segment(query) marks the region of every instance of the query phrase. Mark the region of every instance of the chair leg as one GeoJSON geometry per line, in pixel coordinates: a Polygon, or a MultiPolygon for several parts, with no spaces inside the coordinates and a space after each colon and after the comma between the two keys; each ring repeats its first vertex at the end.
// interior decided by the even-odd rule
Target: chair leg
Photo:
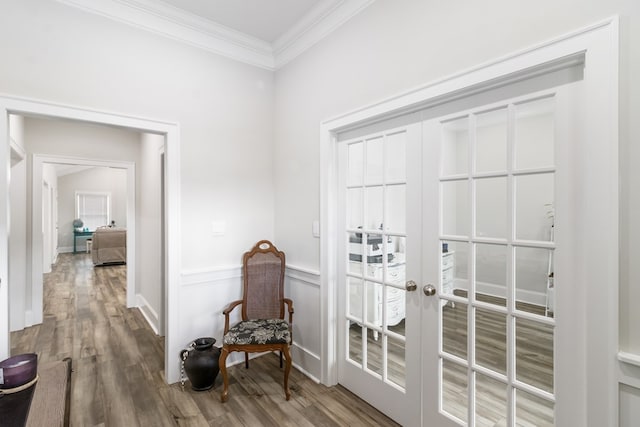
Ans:
{"type": "Polygon", "coordinates": [[[245,352],[245,368],[248,369],[249,369],[249,357],[248,352],[245,352]]]}
{"type": "Polygon", "coordinates": [[[219,367],[222,374],[223,380],[223,390],[221,394],[221,402],[223,403],[227,401],[228,397],[228,387],[229,383],[227,373],[226,364],[226,360],[229,353],[228,349],[224,345],[220,353],[219,362],[219,367]]]}
{"type": "Polygon", "coordinates": [[[279,355],[280,365],[281,370],[283,366],[283,355],[282,351],[280,351],[279,355]]]}
{"type": "Polygon", "coordinates": [[[284,389],[287,402],[290,399],[291,393],[289,388],[288,381],[292,363],[291,355],[289,349],[288,345],[283,348],[284,355],[286,362],[284,376],[284,389]]]}

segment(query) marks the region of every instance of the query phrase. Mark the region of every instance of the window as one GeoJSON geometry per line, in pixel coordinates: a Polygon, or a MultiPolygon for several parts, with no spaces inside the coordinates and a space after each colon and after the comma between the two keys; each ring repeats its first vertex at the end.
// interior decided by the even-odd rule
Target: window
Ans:
{"type": "Polygon", "coordinates": [[[83,227],[94,231],[97,227],[109,225],[110,221],[110,213],[111,208],[110,203],[110,193],[90,192],[76,192],[76,218],[80,218],[83,222],[83,227]]]}

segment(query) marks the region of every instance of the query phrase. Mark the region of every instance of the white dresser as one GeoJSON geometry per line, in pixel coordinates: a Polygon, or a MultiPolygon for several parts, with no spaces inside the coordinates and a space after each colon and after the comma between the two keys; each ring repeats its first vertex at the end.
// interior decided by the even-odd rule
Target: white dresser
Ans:
{"type": "MultiPolygon", "coordinates": [[[[454,252],[448,252],[442,253],[441,267],[442,281],[442,285],[441,296],[445,297],[448,296],[453,295],[454,285],[454,269],[455,265],[454,252]]],[[[445,300],[441,300],[442,306],[446,305],[447,301],[445,300]]],[[[450,305],[454,306],[453,301],[450,305]]]]}
{"type": "MultiPolygon", "coordinates": [[[[396,288],[391,286],[386,286],[387,295],[386,300],[387,326],[395,326],[405,318],[405,290],[396,288]]],[[[367,290],[366,298],[367,312],[366,320],[377,326],[382,326],[383,320],[383,285],[365,284],[367,290]]],[[[394,254],[393,260],[387,265],[388,282],[404,287],[405,277],[405,263],[403,254],[394,254]]],[[[350,305],[349,310],[352,315],[361,318],[362,314],[362,303],[361,288],[357,287],[350,287],[349,298],[350,305]]],[[[370,263],[367,266],[367,273],[364,278],[365,283],[367,278],[373,278],[382,281],[383,277],[383,265],[370,263]]],[[[355,261],[349,261],[349,268],[352,273],[361,274],[362,268],[362,263],[355,261]]],[[[374,336],[377,340],[377,332],[374,332],[374,336]]]]}

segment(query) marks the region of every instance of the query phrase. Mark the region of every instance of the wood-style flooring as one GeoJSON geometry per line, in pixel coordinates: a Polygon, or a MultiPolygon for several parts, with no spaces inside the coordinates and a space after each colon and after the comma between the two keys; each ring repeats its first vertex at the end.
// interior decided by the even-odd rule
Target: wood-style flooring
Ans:
{"type": "Polygon", "coordinates": [[[71,426],[341,426],[397,426],[394,422],[341,386],[328,388],[317,384],[294,368],[290,374],[291,401],[285,401],[281,383],[283,376],[277,356],[271,354],[252,360],[249,371],[240,365],[229,368],[230,382],[229,402],[220,404],[221,379],[219,375],[212,391],[195,392],[187,385],[183,391],[179,384],[167,385],[164,380],[164,338],[156,336],[137,309],[125,309],[126,266],[94,267],[88,254],[61,254],[51,273],[45,275],[44,292],[44,323],[11,334],[11,354],[37,352],[41,363],[73,357],[71,426]]]}

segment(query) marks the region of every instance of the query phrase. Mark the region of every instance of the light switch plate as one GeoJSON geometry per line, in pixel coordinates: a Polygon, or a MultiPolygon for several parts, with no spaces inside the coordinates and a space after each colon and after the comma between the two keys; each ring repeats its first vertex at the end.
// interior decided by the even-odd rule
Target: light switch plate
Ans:
{"type": "Polygon", "coordinates": [[[320,225],[318,220],[314,220],[312,224],[312,233],[313,237],[320,237],[320,225]]]}

